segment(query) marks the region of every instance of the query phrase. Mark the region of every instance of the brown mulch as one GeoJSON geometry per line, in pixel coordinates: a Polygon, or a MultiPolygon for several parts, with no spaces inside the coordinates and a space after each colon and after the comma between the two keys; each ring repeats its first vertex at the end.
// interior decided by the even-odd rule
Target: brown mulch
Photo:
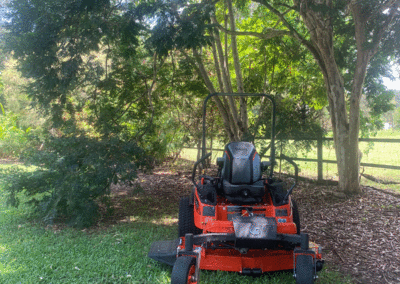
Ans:
{"type": "MultiPolygon", "coordinates": [[[[293,196],[297,201],[301,218],[302,232],[309,233],[310,239],[323,247],[323,256],[328,269],[335,269],[352,278],[353,283],[400,283],[400,199],[369,187],[364,187],[364,194],[357,196],[347,197],[337,192],[337,187],[332,185],[318,185],[311,180],[307,181],[301,180],[294,191],[293,196]]],[[[155,169],[152,174],[140,174],[138,179],[134,185],[129,187],[117,186],[113,188],[112,201],[116,209],[113,215],[114,220],[125,221],[142,210],[140,205],[154,208],[154,217],[163,218],[168,215],[172,216],[169,221],[176,224],[177,210],[180,197],[190,194],[192,187],[191,178],[191,169],[189,165],[183,165],[179,167],[171,167],[165,166],[155,169]],[[140,194],[134,192],[140,187],[144,193],[140,194]],[[137,197],[146,196],[146,201],[137,197]],[[157,215],[157,211],[165,214],[157,215]]]]}
{"type": "Polygon", "coordinates": [[[365,186],[363,195],[348,198],[337,193],[337,188],[333,186],[316,186],[311,183],[301,182],[294,195],[298,202],[303,232],[309,233],[311,239],[323,246],[324,257],[327,264],[339,267],[342,272],[352,276],[354,283],[400,283],[400,199],[391,195],[380,192],[365,186]]]}

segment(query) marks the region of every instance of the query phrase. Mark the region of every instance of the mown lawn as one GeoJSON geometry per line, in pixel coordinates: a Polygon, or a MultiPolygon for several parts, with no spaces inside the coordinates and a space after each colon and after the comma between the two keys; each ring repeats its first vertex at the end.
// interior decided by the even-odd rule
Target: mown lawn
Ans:
{"type": "MultiPolygon", "coordinates": [[[[177,233],[177,224],[166,219],[160,220],[153,216],[149,218],[146,211],[130,218],[134,221],[110,225],[100,224],[96,227],[83,230],[79,230],[59,225],[47,226],[28,219],[29,208],[22,204],[18,209],[5,207],[5,195],[0,187],[0,283],[150,283],[170,283],[171,267],[158,263],[147,257],[148,251],[152,242],[156,240],[171,239],[175,238],[177,233]]],[[[201,275],[201,283],[220,283],[224,284],[239,283],[295,283],[291,273],[277,273],[255,278],[243,276],[235,273],[203,271],[201,275]]],[[[351,283],[351,281],[338,280],[344,278],[335,272],[322,271],[318,283],[351,283]]],[[[176,211],[172,217],[177,218],[176,211]]]]}

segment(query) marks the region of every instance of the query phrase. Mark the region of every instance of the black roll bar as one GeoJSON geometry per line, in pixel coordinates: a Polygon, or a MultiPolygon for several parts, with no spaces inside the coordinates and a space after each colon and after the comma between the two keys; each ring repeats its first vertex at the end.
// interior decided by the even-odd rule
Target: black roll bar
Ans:
{"type": "Polygon", "coordinates": [[[294,188],[297,184],[298,180],[298,167],[296,163],[292,159],[288,157],[283,154],[281,154],[280,157],[287,161],[294,166],[295,172],[295,179],[294,183],[290,188],[284,198],[282,202],[282,204],[286,203],[288,200],[289,195],[291,194],[294,188]]]}

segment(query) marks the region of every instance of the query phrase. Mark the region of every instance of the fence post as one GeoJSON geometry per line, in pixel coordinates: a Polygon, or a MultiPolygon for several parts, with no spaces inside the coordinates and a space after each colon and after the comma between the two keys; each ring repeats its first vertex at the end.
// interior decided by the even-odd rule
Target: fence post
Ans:
{"type": "Polygon", "coordinates": [[[322,181],[323,179],[323,158],[322,145],[323,147],[322,140],[323,142],[322,137],[321,135],[317,140],[317,147],[318,171],[318,181],[322,181]]]}

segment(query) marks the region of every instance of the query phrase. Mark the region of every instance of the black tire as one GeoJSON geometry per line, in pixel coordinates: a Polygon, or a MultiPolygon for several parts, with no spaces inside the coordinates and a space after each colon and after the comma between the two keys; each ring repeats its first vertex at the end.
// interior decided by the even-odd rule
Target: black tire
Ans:
{"type": "Polygon", "coordinates": [[[194,206],[190,204],[190,197],[183,197],[180,201],[179,206],[179,210],[178,231],[178,236],[180,237],[184,237],[186,233],[191,233],[194,235],[200,234],[202,231],[195,226],[194,221],[194,206]]]}
{"type": "Polygon", "coordinates": [[[293,218],[293,222],[295,223],[297,228],[297,232],[296,232],[299,236],[301,228],[300,220],[300,216],[298,210],[297,204],[295,200],[292,199],[293,218]]]}
{"type": "Polygon", "coordinates": [[[298,255],[296,258],[296,284],[312,284],[314,281],[314,272],[313,257],[310,255],[298,255]]]}
{"type": "Polygon", "coordinates": [[[190,277],[194,275],[195,268],[196,262],[196,258],[188,256],[180,256],[182,257],[178,257],[173,267],[171,277],[171,284],[186,284],[191,283],[190,278],[190,277]]]}

